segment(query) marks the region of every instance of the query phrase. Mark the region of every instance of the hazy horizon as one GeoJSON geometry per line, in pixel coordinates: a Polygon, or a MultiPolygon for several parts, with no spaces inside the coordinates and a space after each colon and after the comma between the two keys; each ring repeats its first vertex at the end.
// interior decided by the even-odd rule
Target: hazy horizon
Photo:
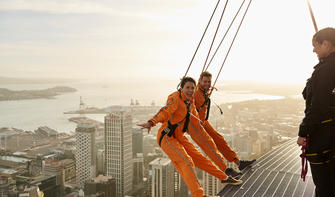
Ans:
{"type": "MultiPolygon", "coordinates": [[[[215,1],[185,0],[159,1],[147,0],[136,2],[125,0],[108,1],[102,0],[97,1],[79,0],[70,1],[52,0],[48,1],[40,0],[32,0],[28,3],[20,0],[1,0],[0,5],[0,67],[2,76],[37,78],[41,77],[54,78],[106,79],[111,78],[124,81],[128,80],[146,78],[154,79],[161,78],[176,80],[183,76],[207,22],[216,3],[215,1]]],[[[270,82],[303,83],[309,78],[317,59],[312,52],[311,38],[314,32],[306,1],[274,1],[260,0],[253,1],[233,47],[224,67],[219,80],[245,80],[270,82]]],[[[224,3],[222,1],[217,12],[190,71],[190,76],[197,77],[202,67],[224,3]]],[[[334,14],[331,10],[334,5],[334,1],[330,0],[321,1],[311,1],[319,28],[334,26],[334,14]]],[[[215,49],[234,14],[242,1],[229,2],[213,50],[215,49]]],[[[235,25],[209,69],[216,76],[236,27],[235,25]]]]}
{"type": "MultiPolygon", "coordinates": [[[[57,86],[64,86],[75,87],[76,85],[85,86],[90,86],[94,85],[100,88],[104,88],[108,91],[142,92],[150,94],[156,92],[160,92],[167,95],[159,95],[163,98],[172,92],[176,91],[179,80],[164,79],[160,78],[152,79],[135,79],[131,80],[109,79],[104,80],[88,79],[83,79],[41,78],[5,78],[0,75],[0,88],[6,88],[12,90],[30,90],[51,88],[57,86]]],[[[268,95],[279,96],[291,96],[300,95],[305,83],[289,83],[267,82],[258,81],[236,80],[224,80],[217,83],[216,88],[220,91],[240,93],[251,93],[268,95]]],[[[214,90],[214,95],[216,94],[214,90]]]]}

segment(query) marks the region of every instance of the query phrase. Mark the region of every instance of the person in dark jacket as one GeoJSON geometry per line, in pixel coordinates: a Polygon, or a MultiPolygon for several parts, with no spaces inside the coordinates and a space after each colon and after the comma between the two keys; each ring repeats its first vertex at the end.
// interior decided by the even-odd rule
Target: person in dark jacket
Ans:
{"type": "Polygon", "coordinates": [[[314,68],[312,75],[307,81],[306,86],[303,91],[303,96],[306,104],[305,115],[300,125],[297,143],[300,146],[306,146],[306,157],[310,164],[313,180],[316,187],[315,190],[315,195],[318,197],[335,197],[335,163],[334,159],[335,153],[335,74],[335,28],[326,28],[319,31],[312,38],[313,50],[318,56],[319,62],[314,68]]]}

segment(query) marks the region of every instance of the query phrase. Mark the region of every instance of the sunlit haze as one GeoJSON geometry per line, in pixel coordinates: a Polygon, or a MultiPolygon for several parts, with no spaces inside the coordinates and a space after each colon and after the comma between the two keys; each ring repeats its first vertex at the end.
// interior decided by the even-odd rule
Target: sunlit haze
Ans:
{"type": "MultiPolygon", "coordinates": [[[[0,62],[1,76],[9,77],[44,78],[85,78],[102,80],[109,79],[121,81],[130,80],[148,80],[160,78],[175,80],[179,79],[184,73],[215,5],[217,1],[185,0],[160,1],[154,0],[131,1],[127,0],[100,1],[76,0],[67,1],[61,0],[32,0],[28,1],[18,0],[1,0],[0,5],[0,62]]],[[[313,67],[317,62],[317,58],[312,52],[311,38],[314,33],[311,17],[305,0],[294,1],[290,0],[275,1],[261,0],[254,0],[251,6],[224,67],[219,80],[238,80],[267,81],[303,83],[310,75],[313,67]]],[[[333,0],[314,1],[311,2],[319,29],[330,26],[335,26],[333,9],[335,5],[333,0]]],[[[222,2],[200,50],[190,71],[190,76],[197,77],[201,70],[224,3],[222,2]]],[[[235,0],[228,3],[227,9],[218,36],[219,41],[241,2],[235,0]]],[[[224,49],[219,52],[209,69],[215,76],[223,60],[228,46],[236,29],[236,24],[224,43],[224,49]]]]}

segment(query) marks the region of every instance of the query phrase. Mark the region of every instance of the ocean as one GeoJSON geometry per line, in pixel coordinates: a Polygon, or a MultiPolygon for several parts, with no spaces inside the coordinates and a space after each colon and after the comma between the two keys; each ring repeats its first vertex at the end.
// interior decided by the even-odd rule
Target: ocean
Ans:
{"type": "MultiPolygon", "coordinates": [[[[41,126],[47,126],[60,132],[70,133],[75,131],[76,124],[68,121],[68,118],[77,116],[79,115],[65,114],[63,112],[79,109],[80,97],[82,97],[84,103],[89,107],[105,107],[113,105],[129,105],[132,99],[139,102],[142,105],[149,105],[154,101],[156,105],[164,105],[168,94],[176,90],[176,84],[167,84],[163,85],[158,83],[150,84],[144,82],[123,84],[111,83],[85,82],[81,82],[46,84],[14,84],[0,85],[0,88],[6,88],[12,90],[36,90],[50,88],[57,86],[69,86],[77,89],[77,92],[60,95],[52,99],[16,100],[18,101],[0,101],[0,127],[12,127],[29,131],[33,131],[41,126]]],[[[263,100],[284,98],[281,96],[275,96],[237,91],[215,91],[212,96],[213,101],[218,104],[243,101],[256,99],[263,100]]],[[[85,115],[87,117],[103,122],[104,118],[102,113],[97,115],[85,115]]]]}

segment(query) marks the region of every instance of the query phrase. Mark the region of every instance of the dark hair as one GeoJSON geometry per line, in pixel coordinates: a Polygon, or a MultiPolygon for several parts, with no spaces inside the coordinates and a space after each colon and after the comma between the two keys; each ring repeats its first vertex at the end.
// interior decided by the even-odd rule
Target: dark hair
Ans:
{"type": "Polygon", "coordinates": [[[314,35],[312,41],[320,44],[324,43],[322,42],[326,40],[329,41],[335,48],[335,29],[330,27],[328,27],[323,29],[322,29],[316,33],[314,35]]]}
{"type": "Polygon", "coordinates": [[[183,77],[181,80],[180,85],[182,89],[187,82],[191,82],[195,85],[196,85],[196,81],[191,77],[183,77]]]}
{"type": "Polygon", "coordinates": [[[212,74],[207,71],[205,71],[201,73],[200,78],[201,80],[203,77],[207,77],[211,78],[212,76],[212,74]]]}

